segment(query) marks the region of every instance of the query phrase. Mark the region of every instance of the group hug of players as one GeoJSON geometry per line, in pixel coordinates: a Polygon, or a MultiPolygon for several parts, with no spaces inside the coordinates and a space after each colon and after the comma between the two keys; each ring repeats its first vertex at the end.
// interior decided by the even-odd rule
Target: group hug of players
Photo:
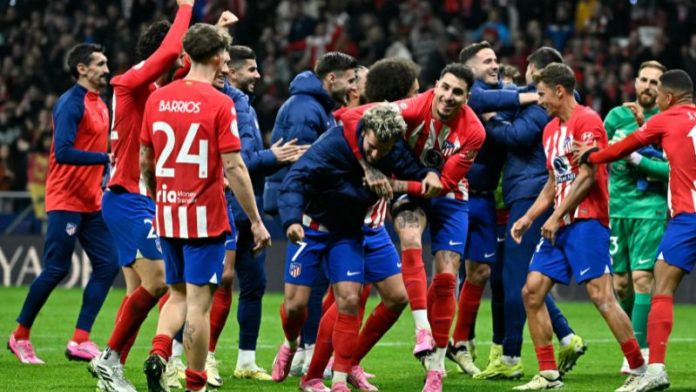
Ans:
{"type": "Polygon", "coordinates": [[[29,339],[31,326],[51,292],[67,273],[76,238],[80,240],[93,266],[74,334],[66,347],[67,358],[87,361],[101,391],[135,391],[122,366],[148,312],[160,302],[158,326],[144,370],[150,392],[177,388],[195,391],[222,385],[215,357],[216,344],[230,310],[233,278],[239,280],[239,350],[234,377],[279,381],[298,374],[302,391],[378,391],[360,363],[409,304],[416,329],[414,354],[426,370],[423,391],[442,391],[446,356],[464,373],[479,379],[518,379],[524,374],[520,360],[524,320],[528,321],[540,372],[516,390],[556,389],[587,348],[548,294],[554,283],[581,282],[620,345],[628,378],[616,391],[654,391],[669,387],[664,361],[671,328],[674,290],[696,262],[696,125],[692,80],[682,70],[667,70],[655,60],[642,64],[635,82],[637,100],[612,110],[604,121],[590,108],[577,103],[574,74],[556,50],[544,46],[529,56],[524,88],[500,81],[496,54],[485,41],[464,47],[457,62],[445,66],[434,88],[418,95],[418,66],[404,59],[382,59],[366,69],[349,56],[333,51],[318,57],[314,70],[298,74],[290,85],[290,96],[277,115],[270,149],[265,147],[250,97],[260,76],[252,49],[232,45],[226,29],[237,17],[225,11],[216,25],[197,24],[189,28],[193,0],[180,0],[174,23],[154,22],[138,41],[139,63],[110,81],[114,91],[111,123],[98,91],[107,85],[108,63],[99,44],[79,44],[68,54],[68,67],[78,82],[59,99],[53,111],[54,133],[47,184],[48,225],[43,271],[32,284],[7,346],[23,363],[42,364],[29,339]],[[269,373],[257,365],[255,355],[266,279],[264,250],[271,242],[258,210],[277,215],[287,235],[284,299],[279,312],[285,337],[269,373]],[[120,265],[128,285],[109,340],[103,352],[88,336],[120,265]],[[481,371],[475,364],[474,324],[486,281],[492,289],[493,340],[487,366],[481,371]],[[422,235],[429,229],[435,271],[428,286],[422,252],[422,235]],[[364,321],[365,305],[373,285],[379,293],[380,303],[364,321]],[[398,251],[384,227],[389,214],[400,241],[398,251]],[[101,189],[105,164],[113,167],[106,191],[101,189]],[[561,345],[557,361],[551,339],[555,333],[561,345]],[[502,198],[496,211],[496,193],[502,173],[502,198]]]}

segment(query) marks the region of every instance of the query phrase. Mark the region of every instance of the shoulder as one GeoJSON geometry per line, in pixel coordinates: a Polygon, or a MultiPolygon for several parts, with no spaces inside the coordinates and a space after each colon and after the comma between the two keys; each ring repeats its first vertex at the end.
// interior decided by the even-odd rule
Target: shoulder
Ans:
{"type": "Polygon", "coordinates": [[[75,85],[62,94],[56,102],[54,109],[54,113],[58,114],[63,113],[82,113],[84,110],[86,90],[82,89],[75,85]]]}
{"type": "Polygon", "coordinates": [[[588,126],[598,126],[603,127],[603,123],[601,118],[597,112],[586,106],[581,106],[577,112],[576,116],[575,121],[577,125],[588,126]]]}

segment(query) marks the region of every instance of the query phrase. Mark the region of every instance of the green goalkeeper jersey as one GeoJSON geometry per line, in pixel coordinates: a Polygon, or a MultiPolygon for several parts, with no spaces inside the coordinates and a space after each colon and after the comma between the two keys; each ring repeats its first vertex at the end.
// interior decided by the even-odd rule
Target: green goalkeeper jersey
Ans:
{"type": "MultiPolygon", "coordinates": [[[[669,166],[666,160],[643,157],[636,167],[625,159],[619,160],[610,165],[609,193],[610,199],[609,206],[611,218],[655,219],[662,220],[667,218],[667,183],[669,171],[669,166]],[[639,189],[638,182],[640,178],[646,179],[652,184],[646,190],[639,189]]],[[[633,132],[639,127],[630,109],[622,106],[618,106],[610,111],[606,117],[604,123],[610,144],[617,142],[633,132]]],[[[657,108],[644,113],[646,120],[658,112],[657,108]]]]}

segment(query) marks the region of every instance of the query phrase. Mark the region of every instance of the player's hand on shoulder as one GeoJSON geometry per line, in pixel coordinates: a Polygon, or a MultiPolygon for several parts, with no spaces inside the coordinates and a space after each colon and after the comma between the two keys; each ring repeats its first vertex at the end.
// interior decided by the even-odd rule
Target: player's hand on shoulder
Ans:
{"type": "Polygon", "coordinates": [[[221,27],[224,28],[228,27],[232,25],[238,21],[238,17],[230,11],[226,10],[227,11],[223,11],[216,24],[217,27],[221,27]]]}
{"type": "Polygon", "coordinates": [[[296,243],[300,242],[304,240],[304,231],[302,225],[298,223],[296,223],[289,226],[286,231],[286,235],[289,241],[296,243]]]}
{"type": "Polygon", "coordinates": [[[437,173],[433,172],[429,172],[425,177],[421,183],[421,194],[426,198],[436,197],[440,195],[443,190],[443,186],[437,173]]]}
{"type": "Polygon", "coordinates": [[[645,118],[642,106],[641,106],[635,102],[627,102],[622,105],[626,107],[631,110],[636,120],[638,126],[642,126],[645,122],[645,118]]]}
{"type": "Polygon", "coordinates": [[[596,141],[593,141],[591,144],[583,141],[574,140],[573,143],[573,162],[578,165],[583,163],[588,158],[587,155],[592,152],[598,149],[596,141]]]}
{"type": "Polygon", "coordinates": [[[523,236],[532,224],[532,220],[526,215],[524,215],[516,221],[513,225],[510,231],[511,236],[514,241],[518,244],[520,244],[523,236]]]}
{"type": "Polygon", "coordinates": [[[363,160],[359,161],[365,172],[364,180],[369,189],[380,197],[384,197],[390,200],[393,198],[393,191],[390,180],[385,174],[368,164],[363,160]]]}

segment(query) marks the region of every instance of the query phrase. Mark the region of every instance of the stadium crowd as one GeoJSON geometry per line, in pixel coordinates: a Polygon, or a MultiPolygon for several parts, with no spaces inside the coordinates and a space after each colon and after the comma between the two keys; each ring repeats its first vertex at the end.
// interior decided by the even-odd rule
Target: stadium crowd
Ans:
{"type": "MultiPolygon", "coordinates": [[[[362,0],[232,1],[208,0],[196,6],[193,21],[214,21],[223,9],[229,9],[241,18],[234,31],[236,42],[255,49],[263,77],[257,89],[255,101],[262,131],[269,135],[277,110],[288,95],[288,84],[297,72],[310,68],[315,57],[328,50],[338,50],[353,55],[360,63],[368,65],[385,56],[410,57],[422,67],[420,86],[430,87],[445,64],[454,60],[462,46],[483,39],[492,42],[501,63],[513,65],[523,71],[526,57],[539,46],[548,45],[557,48],[577,73],[581,102],[590,105],[603,116],[614,106],[629,99],[634,94],[632,81],[637,65],[648,59],[656,59],[669,68],[682,68],[696,78],[696,24],[685,22],[696,18],[696,5],[686,0],[667,0],[602,2],[595,0],[555,1],[517,0],[451,1],[374,1],[362,0]]],[[[139,34],[148,23],[173,16],[175,1],[136,0],[131,1],[60,0],[45,1],[0,1],[0,190],[26,190],[29,179],[28,169],[32,154],[47,154],[45,139],[51,130],[50,113],[58,94],[72,83],[63,74],[66,51],[77,42],[99,42],[105,45],[112,77],[123,72],[134,63],[134,48],[139,34]]],[[[107,88],[102,96],[109,105],[112,91],[107,88]]]]}

